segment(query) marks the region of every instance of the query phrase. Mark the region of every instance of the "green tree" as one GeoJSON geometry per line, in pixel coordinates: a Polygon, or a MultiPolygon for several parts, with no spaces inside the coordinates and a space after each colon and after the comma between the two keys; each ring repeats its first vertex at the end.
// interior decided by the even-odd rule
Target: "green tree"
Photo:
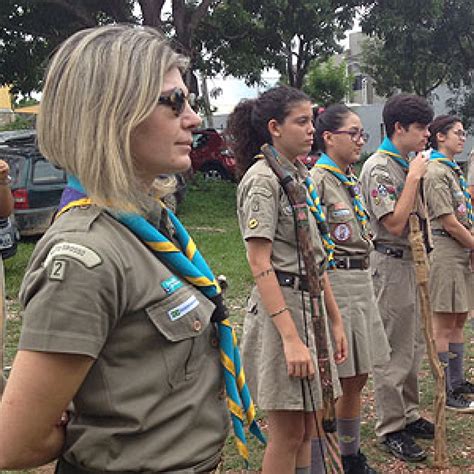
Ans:
{"type": "Polygon", "coordinates": [[[324,62],[313,62],[310,66],[309,71],[305,79],[303,90],[319,105],[327,106],[331,104],[343,102],[346,97],[351,97],[352,91],[352,87],[354,80],[354,76],[347,73],[347,65],[344,60],[337,65],[333,57],[324,62]]]}
{"type": "Polygon", "coordinates": [[[362,19],[362,30],[371,36],[364,48],[363,56],[364,70],[375,79],[377,92],[382,95],[388,95],[399,89],[406,92],[414,92],[427,98],[438,85],[445,83],[454,87],[464,83],[468,77],[468,72],[474,68],[474,10],[472,0],[378,0],[362,19]]]}
{"type": "Polygon", "coordinates": [[[312,61],[317,60],[323,61],[341,50],[338,42],[352,26],[357,6],[372,3],[361,0],[319,0],[264,0],[257,2],[250,0],[228,0],[220,4],[202,24],[199,33],[208,52],[208,65],[213,71],[244,78],[249,83],[257,83],[261,81],[261,74],[265,68],[274,68],[283,76],[288,78],[288,84],[301,89],[312,61]]]}
{"type": "MultiPolygon", "coordinates": [[[[170,14],[164,12],[165,0],[69,0],[0,0],[0,84],[13,84],[13,93],[21,92],[25,94],[41,89],[41,80],[48,57],[63,40],[78,30],[103,24],[124,22],[159,27],[176,40],[176,45],[191,58],[191,70],[195,68],[202,44],[195,36],[198,25],[209,11],[222,0],[172,0],[170,14]]],[[[193,91],[197,91],[197,82],[194,74],[189,74],[186,79],[193,91]]]]}

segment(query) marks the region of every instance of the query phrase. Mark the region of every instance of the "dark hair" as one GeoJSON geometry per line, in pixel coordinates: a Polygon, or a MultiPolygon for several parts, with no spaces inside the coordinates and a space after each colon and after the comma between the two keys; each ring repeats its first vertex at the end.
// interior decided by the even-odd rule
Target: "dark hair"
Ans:
{"type": "Polygon", "coordinates": [[[260,152],[260,147],[266,143],[272,143],[272,139],[268,129],[268,122],[273,119],[282,124],[295,104],[312,100],[300,90],[287,86],[278,86],[266,91],[256,99],[243,99],[229,116],[227,130],[231,137],[232,147],[236,161],[238,177],[241,177],[254,162],[254,156],[260,152]]]}
{"type": "Polygon", "coordinates": [[[436,135],[437,133],[441,133],[445,135],[453,128],[456,123],[462,122],[460,118],[452,115],[440,115],[435,118],[429,127],[430,134],[429,143],[432,148],[438,149],[438,143],[436,135]]]}
{"type": "Polygon", "coordinates": [[[432,120],[434,115],[433,110],[425,98],[419,96],[406,94],[400,94],[390,98],[385,105],[383,111],[383,119],[387,135],[390,139],[393,135],[395,130],[395,123],[398,122],[406,129],[413,123],[419,123],[427,126],[432,120]]]}
{"type": "Polygon", "coordinates": [[[326,131],[335,131],[341,127],[348,115],[355,113],[349,108],[342,104],[334,104],[318,114],[319,110],[314,110],[315,129],[314,136],[316,144],[318,150],[325,152],[326,150],[326,146],[324,141],[323,134],[326,131]]]}

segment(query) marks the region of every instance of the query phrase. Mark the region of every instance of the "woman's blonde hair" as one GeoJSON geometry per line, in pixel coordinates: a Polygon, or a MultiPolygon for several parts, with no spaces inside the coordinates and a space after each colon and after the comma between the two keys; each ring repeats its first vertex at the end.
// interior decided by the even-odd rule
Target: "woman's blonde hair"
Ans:
{"type": "Polygon", "coordinates": [[[79,179],[91,199],[98,205],[118,210],[141,211],[147,199],[143,186],[138,180],[130,148],[130,136],[133,129],[150,115],[157,105],[162,88],[164,75],[176,66],[182,71],[187,67],[187,59],[173,51],[168,42],[160,32],[152,28],[127,25],[97,27],[77,32],[62,44],[52,59],[47,72],[37,127],[38,142],[41,153],[53,163],[79,179]]]}

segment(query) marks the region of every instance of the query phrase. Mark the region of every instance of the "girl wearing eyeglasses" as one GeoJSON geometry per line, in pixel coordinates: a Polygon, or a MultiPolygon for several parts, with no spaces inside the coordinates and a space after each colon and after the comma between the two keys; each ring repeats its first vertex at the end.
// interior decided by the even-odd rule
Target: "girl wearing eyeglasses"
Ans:
{"type": "MultiPolygon", "coordinates": [[[[322,391],[308,289],[308,280],[296,236],[294,210],[275,173],[261,154],[261,146],[267,144],[271,146],[281,165],[304,191],[308,170],[296,158],[310,151],[313,141],[312,109],[310,100],[303,92],[286,86],[269,89],[256,99],[241,101],[229,117],[229,129],[234,141],[233,148],[241,178],[237,194],[237,209],[241,232],[246,246],[248,262],[255,281],[248,303],[243,335],[242,348],[243,362],[252,394],[259,407],[265,411],[268,424],[268,443],[263,460],[263,472],[267,474],[310,474],[311,439],[316,433],[316,419],[322,411],[322,391]]],[[[326,255],[315,218],[309,213],[308,229],[320,271],[318,276],[324,284],[324,299],[328,314],[333,323],[334,355],[329,351],[334,393],[335,398],[341,393],[333,360],[339,363],[345,359],[346,343],[340,314],[334,300],[325,270],[326,255]]],[[[318,460],[317,472],[324,472],[323,445],[314,447],[314,455],[318,460]]]]}
{"type": "Polygon", "coordinates": [[[474,402],[464,396],[474,394],[474,384],[464,378],[464,343],[463,330],[469,311],[474,310],[474,277],[473,254],[474,246],[472,202],[467,183],[461,169],[455,160],[455,156],[463,151],[467,135],[459,118],[443,114],[435,118],[430,127],[430,143],[432,147],[428,168],[425,178],[425,192],[432,229],[434,249],[430,255],[432,260],[430,271],[430,295],[433,314],[433,329],[435,342],[439,358],[445,367],[447,396],[445,408],[462,413],[474,413],[474,402]]]}
{"type": "Polygon", "coordinates": [[[369,254],[373,248],[367,214],[357,178],[352,172],[353,165],[358,162],[362,148],[368,137],[364,131],[359,116],[343,105],[332,105],[315,118],[315,136],[316,146],[323,153],[311,171],[329,225],[331,237],[335,244],[334,265],[328,272],[336,301],[342,314],[348,345],[348,356],[345,362],[337,366],[343,393],[336,405],[337,429],[345,473],[376,473],[369,466],[364,455],[360,450],[361,393],[374,363],[383,362],[388,358],[388,345],[381,319],[376,306],[369,266],[369,254]]]}
{"type": "Polygon", "coordinates": [[[165,210],[156,198],[168,191],[155,178],[189,169],[192,131],[201,121],[190,106],[182,75],[188,60],[174,52],[157,29],[122,25],[82,30],[66,40],[53,57],[46,76],[38,125],[39,148],[46,158],[69,173],[69,181],[55,222],[35,247],[19,296],[24,309],[22,332],[18,351],[0,406],[0,469],[29,469],[59,458],[56,473],[211,472],[218,466],[228,430],[228,417],[215,316],[221,321],[222,303],[210,272],[198,262],[191,269],[209,294],[189,282],[189,258],[181,251],[190,241],[173,214],[165,210]]]}

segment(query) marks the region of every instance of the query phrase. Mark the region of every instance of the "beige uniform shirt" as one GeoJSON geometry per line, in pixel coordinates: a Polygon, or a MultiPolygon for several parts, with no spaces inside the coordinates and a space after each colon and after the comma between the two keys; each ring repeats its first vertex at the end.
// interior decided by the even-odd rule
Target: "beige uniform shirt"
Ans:
{"type": "Polygon", "coordinates": [[[110,216],[94,207],[84,209],[72,209],[58,219],[36,246],[21,289],[20,299],[25,308],[20,349],[85,355],[96,359],[74,399],[74,414],[67,427],[64,454],[66,460],[74,465],[99,471],[134,472],[189,472],[209,470],[217,465],[228,430],[228,420],[216,330],[210,320],[214,305],[195,288],[176,276],[165,266],[126,228],[110,216]]]}
{"type": "MultiPolygon", "coordinates": [[[[276,176],[263,158],[250,168],[245,175],[239,185],[237,194],[238,212],[239,222],[242,235],[245,241],[251,238],[264,238],[273,242],[272,249],[271,262],[274,269],[295,274],[300,274],[297,255],[297,245],[295,233],[295,224],[292,207],[276,176]]],[[[315,249],[317,263],[322,267],[325,261],[326,256],[315,219],[310,212],[309,223],[315,249]]],[[[297,161],[295,166],[286,160],[282,159],[284,165],[301,186],[304,186],[304,178],[307,174],[306,168],[297,161]]],[[[301,258],[302,269],[304,273],[304,264],[301,258]]]]}
{"type": "Polygon", "coordinates": [[[390,233],[380,221],[385,216],[393,212],[397,201],[404,187],[406,176],[406,171],[394,160],[389,155],[376,151],[363,165],[360,179],[362,187],[362,191],[366,202],[370,218],[370,222],[374,236],[374,241],[389,245],[395,245],[399,247],[409,247],[408,238],[408,224],[401,237],[396,236],[390,233]]]}
{"type": "Polygon", "coordinates": [[[354,210],[352,199],[346,186],[335,176],[329,171],[314,166],[311,171],[311,175],[313,179],[325,213],[330,230],[331,236],[336,246],[335,251],[335,255],[361,255],[365,256],[369,254],[373,247],[369,235],[369,226],[363,227],[354,210]]]}
{"type": "Polygon", "coordinates": [[[473,149],[470,154],[468,160],[468,171],[467,180],[468,186],[474,186],[474,149],[473,149]]]}
{"type": "Polygon", "coordinates": [[[458,221],[470,230],[471,225],[468,219],[467,206],[467,201],[461,187],[459,178],[455,171],[448,166],[440,162],[430,160],[424,182],[425,192],[429,215],[433,229],[439,229],[443,230],[439,217],[443,215],[454,214],[458,221]]]}

